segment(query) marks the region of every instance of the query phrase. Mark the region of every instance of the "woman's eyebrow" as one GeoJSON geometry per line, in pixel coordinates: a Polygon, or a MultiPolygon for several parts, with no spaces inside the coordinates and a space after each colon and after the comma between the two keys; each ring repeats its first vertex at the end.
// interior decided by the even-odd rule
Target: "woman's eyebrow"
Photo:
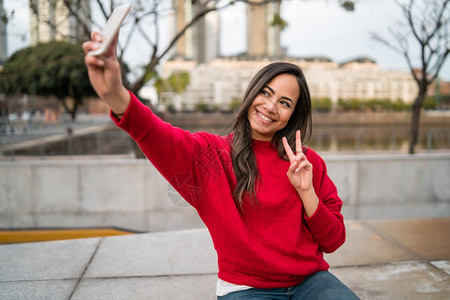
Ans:
{"type": "MultiPolygon", "coordinates": [[[[281,99],[284,99],[289,101],[292,102],[293,105],[294,101],[290,98],[285,96],[282,96],[281,99]]],[[[266,85],[265,88],[269,89],[273,95],[274,93],[275,95],[275,92],[271,87],[266,85]]]]}

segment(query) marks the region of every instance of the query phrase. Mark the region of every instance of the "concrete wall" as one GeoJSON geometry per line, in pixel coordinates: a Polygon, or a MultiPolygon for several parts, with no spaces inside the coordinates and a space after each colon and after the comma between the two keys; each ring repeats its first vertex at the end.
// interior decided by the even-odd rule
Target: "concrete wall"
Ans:
{"type": "Polygon", "coordinates": [[[425,154],[421,155],[385,155],[335,156],[324,157],[327,162],[329,175],[337,186],[340,197],[344,200],[343,215],[349,219],[374,219],[397,218],[420,218],[450,216],[450,154],[425,154]]]}
{"type": "MultiPolygon", "coordinates": [[[[54,228],[77,227],[119,227],[140,231],[157,231],[195,228],[204,226],[193,209],[185,204],[156,170],[145,160],[123,159],[85,160],[0,162],[0,228],[54,228]]],[[[450,216],[450,154],[425,154],[427,155],[325,156],[330,176],[338,187],[339,193],[344,202],[343,214],[348,219],[412,218],[450,216]]]]}

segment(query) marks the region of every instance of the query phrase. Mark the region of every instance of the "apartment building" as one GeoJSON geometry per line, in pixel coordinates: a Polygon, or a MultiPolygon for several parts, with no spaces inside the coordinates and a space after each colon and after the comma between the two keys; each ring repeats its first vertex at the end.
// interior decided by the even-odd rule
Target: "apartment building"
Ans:
{"type": "Polygon", "coordinates": [[[208,64],[196,64],[192,62],[176,60],[166,62],[163,66],[163,77],[167,77],[174,73],[183,71],[190,72],[190,83],[185,92],[178,94],[167,92],[161,95],[160,103],[174,105],[177,110],[189,110],[194,108],[196,103],[204,103],[225,108],[235,99],[241,99],[249,82],[259,69],[273,61],[280,60],[296,64],[302,68],[308,83],[312,98],[330,98],[334,104],[340,99],[358,99],[362,100],[377,99],[388,99],[393,101],[400,99],[407,103],[413,101],[417,93],[417,86],[409,71],[393,70],[383,70],[373,61],[369,59],[357,59],[341,64],[332,61],[326,58],[317,57],[313,58],[253,59],[238,57],[212,59],[208,64]]]}

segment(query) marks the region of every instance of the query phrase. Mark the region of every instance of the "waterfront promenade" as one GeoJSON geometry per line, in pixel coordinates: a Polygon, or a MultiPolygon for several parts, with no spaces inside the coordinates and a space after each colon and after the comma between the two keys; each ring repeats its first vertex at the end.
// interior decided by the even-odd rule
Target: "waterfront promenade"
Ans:
{"type": "MultiPolygon", "coordinates": [[[[216,254],[206,228],[189,230],[139,234],[114,237],[94,238],[49,242],[7,245],[0,246],[0,299],[211,299],[215,299],[215,285],[217,278],[216,254]]],[[[347,241],[336,253],[325,256],[331,267],[331,271],[363,299],[450,299],[450,218],[388,220],[346,220],[347,241]]]]}
{"type": "MultiPolygon", "coordinates": [[[[149,233],[47,242],[0,245],[0,299],[214,299],[217,270],[216,256],[210,237],[193,210],[185,205],[150,164],[146,160],[105,158],[97,159],[71,157],[67,159],[0,162],[0,228],[6,229],[58,227],[62,228],[115,226],[149,233]]],[[[347,241],[337,252],[326,256],[333,272],[363,299],[450,299],[450,153],[410,155],[405,154],[325,156],[331,177],[335,182],[344,201],[344,215],[346,219],[347,241]]]]}

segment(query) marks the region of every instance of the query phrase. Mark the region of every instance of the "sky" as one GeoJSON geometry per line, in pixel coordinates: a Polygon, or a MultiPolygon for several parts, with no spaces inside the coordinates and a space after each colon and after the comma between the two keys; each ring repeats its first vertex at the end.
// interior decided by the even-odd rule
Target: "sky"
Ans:
{"type": "MultiPolygon", "coordinates": [[[[371,39],[370,33],[376,33],[386,36],[388,27],[395,27],[402,18],[400,10],[393,0],[361,0],[356,2],[355,12],[348,12],[340,7],[337,0],[311,0],[307,1],[293,0],[283,0],[282,5],[282,16],[289,24],[282,33],[281,40],[282,46],[287,47],[288,55],[303,57],[324,56],[339,63],[359,57],[369,57],[378,63],[381,69],[388,70],[409,70],[406,61],[401,55],[382,44],[371,39]]],[[[221,34],[220,39],[221,47],[220,54],[225,56],[237,54],[245,51],[245,8],[241,3],[220,11],[221,27],[221,34]]],[[[8,55],[18,50],[29,45],[29,15],[27,0],[4,0],[4,6],[7,11],[15,10],[14,19],[8,24],[8,55]]],[[[440,79],[450,81],[450,56],[440,71],[440,79]]]]}

